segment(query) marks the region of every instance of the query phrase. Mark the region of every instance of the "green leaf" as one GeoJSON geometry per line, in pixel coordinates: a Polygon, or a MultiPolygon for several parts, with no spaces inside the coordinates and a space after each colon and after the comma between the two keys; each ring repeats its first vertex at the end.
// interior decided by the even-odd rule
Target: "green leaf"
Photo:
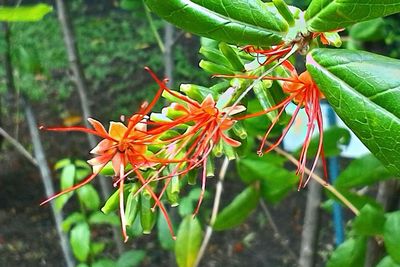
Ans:
{"type": "Polygon", "coordinates": [[[389,256],[384,257],[381,261],[380,261],[376,267],[400,267],[400,264],[398,264],[389,256]]]}
{"type": "Polygon", "coordinates": [[[71,164],[71,160],[68,158],[64,158],[66,159],[62,159],[56,162],[55,166],[54,164],[54,169],[57,170],[61,169],[70,164],[71,164]]]}
{"type": "Polygon", "coordinates": [[[318,87],[344,122],[388,169],[396,175],[400,175],[400,104],[400,78],[400,61],[366,52],[345,50],[346,49],[314,49],[307,57],[307,67],[318,87]]]}
{"type": "Polygon", "coordinates": [[[359,41],[375,41],[384,39],[386,36],[387,32],[385,28],[386,24],[384,19],[380,18],[379,18],[367,21],[358,23],[351,27],[349,34],[352,39],[359,41]]]}
{"type": "MultiPolygon", "coordinates": [[[[75,267],[91,267],[85,263],[80,263],[75,267]]],[[[103,265],[92,265],[92,267],[96,267],[94,266],[99,267],[103,267],[103,265]]]]}
{"type": "Polygon", "coordinates": [[[96,190],[91,184],[87,184],[77,190],[77,194],[79,198],[79,199],[86,208],[90,210],[98,210],[100,205],[100,198],[96,190]]]}
{"type": "Polygon", "coordinates": [[[115,262],[109,259],[103,258],[105,259],[101,259],[95,262],[90,266],[92,267],[115,267],[115,262]]]}
{"type": "MultiPolygon", "coordinates": [[[[342,150],[339,146],[342,145],[348,145],[350,141],[351,137],[350,132],[346,129],[335,126],[330,128],[323,132],[324,140],[323,139],[324,152],[324,156],[329,157],[336,156],[340,154],[342,150]]],[[[319,136],[314,136],[311,140],[307,154],[308,157],[313,157],[316,153],[318,148],[319,140],[319,136]]],[[[301,152],[302,146],[301,146],[294,152],[295,156],[299,156],[301,152]]]]}
{"type": "Polygon", "coordinates": [[[343,28],[361,21],[365,21],[389,15],[400,12],[400,2],[397,0],[324,0],[313,0],[306,11],[305,17],[309,30],[316,32],[325,32],[343,28]]]}
{"type": "Polygon", "coordinates": [[[194,264],[201,244],[202,238],[202,231],[201,226],[197,218],[195,218],[191,215],[187,215],[183,220],[179,227],[176,240],[175,247],[175,255],[177,263],[179,267],[192,267],[194,264]]]}
{"type": "Polygon", "coordinates": [[[233,228],[239,225],[244,222],[251,213],[257,206],[259,198],[259,190],[253,186],[248,186],[247,188],[234,198],[232,202],[227,206],[219,213],[213,226],[213,229],[218,231],[233,228]]]}
{"type": "Polygon", "coordinates": [[[89,225],[85,222],[81,222],[73,227],[70,234],[70,242],[72,249],[74,255],[79,261],[84,262],[86,261],[89,254],[90,248],[90,230],[89,225]]]}
{"type": "Polygon", "coordinates": [[[249,183],[256,181],[261,181],[261,195],[269,202],[275,203],[282,199],[287,193],[295,189],[298,182],[298,177],[292,172],[288,171],[282,167],[284,160],[283,158],[272,154],[267,154],[262,157],[254,156],[250,156],[237,161],[237,167],[240,177],[244,182],[249,183]]]}
{"type": "Polygon", "coordinates": [[[326,266],[329,267],[347,267],[364,266],[364,260],[365,256],[366,244],[365,238],[352,238],[348,239],[338,247],[336,249],[331,256],[326,266]]]}
{"type": "Polygon", "coordinates": [[[388,253],[394,261],[398,264],[400,264],[400,211],[396,211],[398,212],[394,212],[387,215],[386,221],[384,225],[384,235],[383,233],[385,246],[388,253]]]}
{"type": "Polygon", "coordinates": [[[95,211],[97,212],[92,213],[88,221],[91,224],[107,224],[115,226],[119,226],[120,225],[120,221],[117,215],[113,214],[105,214],[99,211],[95,211]]]}
{"type": "Polygon", "coordinates": [[[71,214],[62,222],[62,227],[63,231],[67,232],[71,229],[72,225],[85,220],[85,218],[83,214],[78,212],[75,212],[71,214]]]}
{"type": "Polygon", "coordinates": [[[117,262],[116,267],[134,267],[139,266],[141,262],[142,262],[146,255],[146,252],[143,250],[134,250],[136,251],[131,251],[125,252],[121,255],[117,262]]]}
{"type": "Polygon", "coordinates": [[[281,43],[283,36],[288,29],[288,25],[284,20],[280,20],[277,16],[267,10],[260,0],[238,0],[234,1],[226,0],[210,0],[206,1],[202,0],[194,0],[190,1],[184,0],[166,0],[162,1],[154,0],[147,0],[145,1],[149,8],[161,17],[166,20],[185,30],[199,35],[205,37],[237,45],[251,45],[268,46],[281,43]]]}
{"type": "Polygon", "coordinates": [[[378,235],[382,234],[385,221],[385,218],[383,209],[378,209],[368,204],[360,210],[360,214],[355,218],[353,224],[353,228],[356,234],[361,235],[365,235],[369,236],[378,235]]]}
{"type": "Polygon", "coordinates": [[[173,239],[169,230],[168,225],[164,216],[158,216],[157,221],[157,231],[158,239],[162,248],[166,250],[173,250],[174,248],[175,243],[173,239]]]}
{"type": "Polygon", "coordinates": [[[37,21],[41,20],[44,16],[53,10],[54,9],[50,6],[46,4],[37,4],[33,6],[6,7],[2,6],[0,6],[0,21],[14,22],[31,21],[37,21]]]}
{"type": "Polygon", "coordinates": [[[387,170],[372,154],[368,154],[352,161],[346,169],[340,173],[334,183],[335,187],[344,188],[350,188],[360,186],[364,186],[372,184],[378,181],[390,178],[390,174],[387,170]]]}
{"type": "Polygon", "coordinates": [[[94,242],[90,244],[90,254],[93,256],[95,256],[103,252],[106,246],[107,245],[103,242],[94,242]]]}

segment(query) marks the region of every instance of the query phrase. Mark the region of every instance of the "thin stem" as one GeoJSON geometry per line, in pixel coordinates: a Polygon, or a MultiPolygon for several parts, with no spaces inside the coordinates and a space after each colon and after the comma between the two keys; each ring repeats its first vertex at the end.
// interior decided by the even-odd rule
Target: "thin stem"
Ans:
{"type": "MultiPolygon", "coordinates": [[[[324,187],[334,195],[346,206],[356,215],[358,216],[360,212],[349,200],[338,191],[330,184],[327,182],[322,178],[314,173],[311,172],[311,170],[305,167],[304,172],[309,175],[314,180],[324,187]]],[[[295,165],[297,166],[301,163],[290,154],[278,147],[275,147],[274,150],[275,151],[279,154],[285,157],[291,162],[295,165]]],[[[271,143],[267,142],[265,142],[269,145],[273,145],[271,143]]]]}
{"type": "Polygon", "coordinates": [[[282,247],[285,248],[292,260],[297,261],[298,257],[288,244],[287,240],[285,240],[279,231],[279,230],[264,200],[261,200],[259,201],[262,209],[265,214],[270,225],[274,233],[274,237],[278,240],[282,247]]]}
{"type": "Polygon", "coordinates": [[[218,178],[218,182],[216,186],[216,190],[213,205],[212,214],[211,212],[210,222],[206,229],[205,235],[198,254],[194,266],[195,267],[199,266],[199,264],[204,255],[212,234],[213,232],[213,224],[214,224],[218,214],[219,206],[221,198],[223,187],[223,181],[224,181],[229,164],[229,158],[225,157],[222,165],[220,171],[218,178]]]}

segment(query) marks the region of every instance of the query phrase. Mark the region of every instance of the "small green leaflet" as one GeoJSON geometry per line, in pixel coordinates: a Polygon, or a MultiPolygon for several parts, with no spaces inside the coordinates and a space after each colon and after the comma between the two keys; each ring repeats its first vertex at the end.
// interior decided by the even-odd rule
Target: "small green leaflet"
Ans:
{"type": "Polygon", "coordinates": [[[343,28],[354,24],[358,22],[365,21],[380,17],[386,16],[400,12],[400,0],[321,0],[313,0],[307,10],[305,16],[309,30],[316,32],[325,32],[343,28]]]}
{"type": "Polygon", "coordinates": [[[164,19],[187,31],[206,37],[225,42],[238,45],[249,45],[268,46],[280,43],[288,29],[287,23],[274,14],[268,11],[263,2],[259,0],[165,0],[161,1],[157,0],[145,0],[146,3],[151,10],[164,19]]]}
{"type": "Polygon", "coordinates": [[[345,50],[346,49],[314,49],[307,57],[307,68],[316,83],[336,112],[346,124],[381,162],[395,175],[400,175],[400,104],[400,61],[366,52],[345,50]]]}
{"type": "Polygon", "coordinates": [[[38,5],[30,6],[8,7],[0,6],[0,21],[14,22],[33,21],[37,21],[41,20],[44,16],[53,10],[54,9],[50,6],[46,4],[36,4],[38,5]]]}

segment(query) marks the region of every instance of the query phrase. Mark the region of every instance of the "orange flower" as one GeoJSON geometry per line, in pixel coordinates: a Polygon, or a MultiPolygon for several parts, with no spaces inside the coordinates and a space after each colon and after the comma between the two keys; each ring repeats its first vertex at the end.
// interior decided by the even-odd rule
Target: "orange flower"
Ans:
{"type": "MultiPolygon", "coordinates": [[[[275,118],[262,139],[258,152],[259,155],[271,151],[281,143],[294,122],[301,108],[304,108],[308,119],[306,135],[301,152],[297,172],[299,174],[300,178],[299,188],[306,185],[310,179],[310,175],[303,184],[303,180],[306,162],[306,157],[312,136],[316,128],[318,129],[319,137],[318,147],[311,170],[311,174],[313,172],[316,166],[318,158],[321,156],[326,177],[326,166],[324,158],[323,143],[323,121],[321,108],[319,104],[320,99],[324,97],[308,72],[306,71],[299,75],[292,64],[288,61],[284,61],[282,64],[290,73],[290,77],[265,77],[262,79],[271,80],[276,80],[283,81],[282,88],[284,92],[289,95],[284,100],[271,108],[254,113],[234,118],[237,120],[241,120],[254,117],[271,112],[271,111],[280,109],[276,118],[275,118]],[[270,133],[285,109],[291,102],[295,102],[297,106],[293,114],[291,119],[276,142],[266,149],[264,150],[265,143],[270,133]]],[[[259,78],[255,76],[237,75],[235,77],[241,78],[254,79],[259,78]]]]}
{"type": "Polygon", "coordinates": [[[150,104],[144,103],[138,113],[130,117],[127,126],[120,122],[110,122],[108,133],[102,124],[96,120],[89,118],[89,122],[94,129],[79,126],[75,127],[40,127],[40,129],[51,131],[75,131],[89,133],[103,138],[94,149],[90,152],[96,156],[87,162],[93,166],[93,173],[86,178],[80,183],[54,195],[41,203],[41,206],[59,196],[75,190],[91,182],[101,171],[105,167],[107,163],[111,162],[115,174],[116,180],[113,186],[119,186],[120,202],[120,216],[123,236],[126,242],[128,238],[126,231],[126,221],[124,211],[124,199],[123,192],[124,182],[127,176],[131,173],[135,173],[139,180],[154,199],[156,204],[162,211],[168,223],[172,236],[174,236],[171,223],[164,206],[152,189],[147,183],[140,172],[139,168],[144,168],[166,162],[166,161],[148,153],[147,147],[160,136],[148,133],[145,118],[146,114],[150,112],[151,109],[162,94],[163,88],[159,88],[158,92],[150,104]],[[129,163],[132,168],[128,173],[124,173],[129,163]]]}

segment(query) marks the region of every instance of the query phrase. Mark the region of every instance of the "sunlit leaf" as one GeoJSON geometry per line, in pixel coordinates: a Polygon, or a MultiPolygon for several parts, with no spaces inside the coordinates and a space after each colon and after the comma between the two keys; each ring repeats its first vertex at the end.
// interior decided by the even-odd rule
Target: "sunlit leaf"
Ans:
{"type": "Polygon", "coordinates": [[[46,4],[37,4],[32,6],[28,6],[8,7],[0,6],[0,21],[16,22],[27,21],[37,21],[41,20],[44,16],[53,10],[54,9],[50,6],[46,4]]]}
{"type": "Polygon", "coordinates": [[[400,2],[397,0],[313,0],[307,9],[305,17],[307,21],[308,28],[312,31],[319,32],[331,31],[349,26],[358,22],[365,21],[389,15],[400,12],[400,2]]]}
{"type": "Polygon", "coordinates": [[[145,1],[149,8],[161,17],[168,21],[185,30],[202,36],[233,44],[242,45],[248,44],[264,46],[279,44],[288,28],[288,26],[284,20],[280,19],[272,13],[268,11],[260,0],[238,0],[234,1],[222,0],[211,0],[207,1],[199,0],[166,0],[162,1],[154,0],[147,0],[145,1]]]}

